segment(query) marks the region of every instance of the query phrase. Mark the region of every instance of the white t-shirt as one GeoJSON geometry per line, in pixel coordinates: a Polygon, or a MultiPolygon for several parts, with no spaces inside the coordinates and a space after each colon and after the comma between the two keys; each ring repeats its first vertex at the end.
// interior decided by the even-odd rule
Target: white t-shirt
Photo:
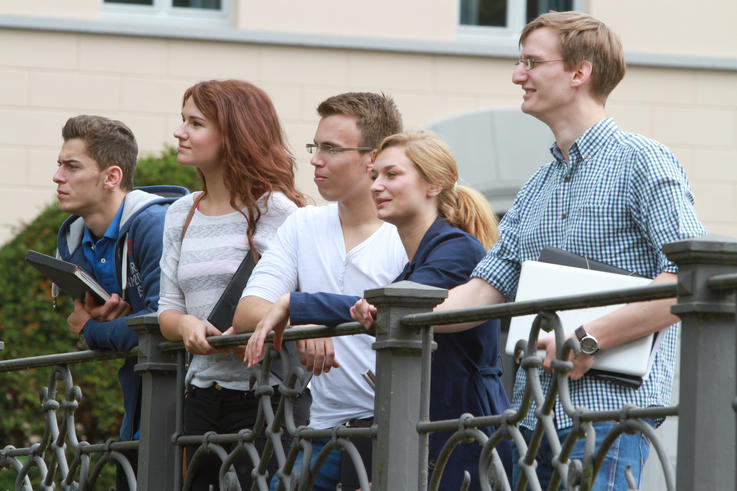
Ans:
{"type": "MultiPolygon", "coordinates": [[[[387,285],[397,277],[408,260],[395,226],[385,223],[372,235],[347,253],[336,203],[320,207],[309,206],[299,209],[285,220],[254,270],[242,296],[256,296],[274,303],[281,295],[294,291],[333,293],[362,296],[365,290],[387,285]]],[[[329,428],[351,419],[372,417],[374,413],[374,392],[360,375],[368,369],[375,370],[375,353],[371,347],[375,339],[368,335],[333,337],[336,358],[342,367],[312,378],[310,385],[313,399],[310,415],[310,426],[318,429],[329,428]]]]}
{"type": "MultiPolygon", "coordinates": [[[[191,314],[200,319],[206,319],[249,250],[247,238],[247,223],[245,217],[238,211],[218,216],[207,216],[195,210],[183,241],[181,237],[182,228],[193,203],[193,195],[186,195],[171,205],[166,214],[162,254],[160,263],[161,271],[159,313],[169,309],[191,314]]],[[[211,355],[194,355],[186,376],[186,383],[202,388],[206,388],[216,383],[228,389],[245,391],[250,389],[249,379],[258,368],[248,369],[244,362],[232,354],[215,353],[211,355]]],[[[263,196],[257,203],[262,212],[253,238],[256,249],[260,253],[268,249],[269,242],[285,218],[298,207],[281,192],[273,192],[268,201],[268,212],[263,196]]],[[[275,385],[279,383],[279,379],[272,374],[270,384],[275,385]]]]}

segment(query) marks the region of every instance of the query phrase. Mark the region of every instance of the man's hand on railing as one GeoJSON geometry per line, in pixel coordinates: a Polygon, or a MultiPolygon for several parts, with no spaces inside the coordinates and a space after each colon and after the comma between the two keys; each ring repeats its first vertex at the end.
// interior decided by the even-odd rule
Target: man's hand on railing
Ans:
{"type": "Polygon", "coordinates": [[[374,322],[376,316],[377,310],[375,306],[371,304],[365,299],[361,297],[350,309],[350,314],[353,319],[354,320],[360,323],[367,329],[371,328],[374,322]]]}
{"type": "Polygon", "coordinates": [[[274,331],[274,337],[273,342],[275,349],[280,350],[282,345],[282,335],[288,324],[289,316],[289,302],[290,298],[289,294],[284,294],[273,304],[267,313],[257,325],[246,347],[244,361],[248,363],[249,368],[254,366],[264,358],[265,354],[265,339],[269,332],[274,331]]]}
{"type": "Polygon", "coordinates": [[[105,322],[129,315],[133,313],[130,304],[123,300],[117,293],[113,293],[107,301],[102,305],[98,305],[92,295],[86,291],[84,306],[89,315],[96,320],[101,322],[105,322]]]}
{"type": "Polygon", "coordinates": [[[297,340],[298,352],[300,361],[315,377],[328,372],[333,368],[339,368],[340,364],[335,357],[335,352],[332,338],[316,338],[312,339],[297,340]]]}
{"type": "MultiPolygon", "coordinates": [[[[581,352],[575,357],[572,352],[569,359],[573,364],[573,368],[568,376],[573,380],[579,380],[592,367],[595,355],[587,355],[581,352]]],[[[537,347],[546,351],[545,359],[543,362],[543,368],[545,371],[552,372],[552,361],[556,356],[556,344],[554,335],[547,335],[539,338],[537,347]]],[[[574,337],[572,333],[567,337],[574,337]]]]}

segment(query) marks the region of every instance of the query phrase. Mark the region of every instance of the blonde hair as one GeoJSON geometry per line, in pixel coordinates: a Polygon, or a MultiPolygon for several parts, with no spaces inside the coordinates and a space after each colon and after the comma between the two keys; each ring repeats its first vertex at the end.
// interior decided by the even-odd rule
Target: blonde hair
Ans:
{"type": "Polygon", "coordinates": [[[592,95],[604,102],[610,93],[623,78],[626,70],[622,44],[618,36],[601,21],[589,15],[573,11],[566,12],[550,12],[541,15],[526,25],[520,36],[519,45],[522,46],[529,35],[537,29],[547,27],[558,31],[560,43],[561,58],[569,71],[583,61],[589,61],[592,65],[592,83],[591,87],[592,95]]]}
{"type": "Polygon", "coordinates": [[[425,181],[432,185],[440,186],[441,190],[438,196],[438,212],[449,224],[477,237],[487,251],[499,238],[496,216],[485,198],[477,191],[469,187],[457,185],[458,175],[457,164],[447,144],[437,136],[425,131],[415,131],[392,135],[384,139],[379,145],[377,155],[389,147],[402,147],[410,161],[415,165],[425,181]]]}

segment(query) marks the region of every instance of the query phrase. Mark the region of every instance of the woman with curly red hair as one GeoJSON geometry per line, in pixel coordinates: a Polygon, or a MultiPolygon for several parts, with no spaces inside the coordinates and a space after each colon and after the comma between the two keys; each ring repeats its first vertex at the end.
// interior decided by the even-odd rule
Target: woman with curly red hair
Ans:
{"type": "MultiPolygon", "coordinates": [[[[183,98],[182,123],[173,134],[178,140],[177,160],[182,165],[195,167],[202,181],[202,192],[182,197],[170,207],[166,216],[162,257],[159,320],[163,335],[169,340],[182,341],[192,358],[185,380],[184,429],[186,434],[231,433],[253,426],[258,410],[258,401],[249,383],[255,372],[230,351],[215,350],[205,338],[222,334],[217,328],[205,320],[247,253],[257,258],[285,218],[299,206],[304,205],[304,197],[294,186],[295,161],[286,144],[276,112],[268,95],[253,84],[236,80],[201,82],[187,89],[183,98]]],[[[192,489],[219,489],[220,459],[211,453],[197,459],[192,489]]],[[[242,489],[250,489],[251,460],[243,455],[234,462],[242,489]]],[[[295,404],[296,424],[306,424],[310,397],[300,397],[295,404]]],[[[281,381],[272,374],[270,384],[276,387],[281,381]]],[[[271,401],[274,408],[278,403],[279,394],[277,390],[271,401]]],[[[277,468],[275,461],[270,464],[271,473],[277,468]]]]}

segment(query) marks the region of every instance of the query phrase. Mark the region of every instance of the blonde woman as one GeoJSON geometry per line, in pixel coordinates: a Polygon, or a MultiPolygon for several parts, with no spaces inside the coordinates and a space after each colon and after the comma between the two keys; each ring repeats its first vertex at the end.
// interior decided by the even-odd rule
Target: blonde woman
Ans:
{"type": "MultiPolygon", "coordinates": [[[[447,145],[436,136],[426,132],[395,134],[383,140],[378,149],[372,171],[373,184],[371,189],[379,218],[395,225],[410,262],[395,281],[407,280],[448,289],[468,281],[469,275],[488,249],[498,238],[495,216],[483,196],[468,187],[456,185],[458,177],[457,165],[447,145]]],[[[499,414],[510,406],[500,378],[502,371],[499,360],[500,328],[498,320],[492,320],[466,331],[434,335],[439,349],[433,354],[430,415],[432,420],[456,418],[467,412],[477,416],[499,414]]],[[[331,325],[355,319],[368,327],[372,324],[376,309],[364,300],[349,296],[315,292],[288,313],[293,325],[313,323],[331,325]]],[[[481,445],[463,443],[454,450],[444,470],[439,489],[454,489],[460,487],[465,469],[472,475],[471,489],[479,489],[478,464],[481,445]]],[[[252,364],[263,357],[263,337],[273,329],[279,338],[285,327],[286,317],[264,319],[249,342],[245,358],[252,364]]],[[[451,431],[433,433],[430,437],[430,463],[432,468],[451,431]]],[[[509,474],[511,467],[511,451],[505,443],[497,447],[509,474]]]]}

